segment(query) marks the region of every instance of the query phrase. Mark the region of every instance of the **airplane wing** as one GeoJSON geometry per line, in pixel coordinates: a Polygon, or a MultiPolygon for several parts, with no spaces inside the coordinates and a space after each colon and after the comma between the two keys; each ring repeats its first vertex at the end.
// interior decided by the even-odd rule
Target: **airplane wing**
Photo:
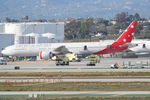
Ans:
{"type": "Polygon", "coordinates": [[[58,47],[53,51],[58,54],[62,54],[71,53],[65,46],[61,46],[59,47],[58,47]]]}

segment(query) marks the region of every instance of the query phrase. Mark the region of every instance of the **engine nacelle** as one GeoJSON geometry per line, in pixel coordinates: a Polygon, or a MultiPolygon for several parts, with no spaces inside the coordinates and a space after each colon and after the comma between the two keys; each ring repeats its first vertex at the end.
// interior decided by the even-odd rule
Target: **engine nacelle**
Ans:
{"type": "Polygon", "coordinates": [[[51,52],[43,51],[40,51],[39,55],[40,59],[46,59],[46,60],[51,58],[55,55],[51,52]]]}

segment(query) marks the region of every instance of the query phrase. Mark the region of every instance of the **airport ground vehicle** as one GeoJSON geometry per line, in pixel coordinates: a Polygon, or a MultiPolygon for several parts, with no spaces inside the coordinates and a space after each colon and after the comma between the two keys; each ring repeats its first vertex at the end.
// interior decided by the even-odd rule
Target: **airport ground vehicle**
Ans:
{"type": "Polygon", "coordinates": [[[69,65],[69,61],[68,57],[60,56],[56,58],[56,62],[55,62],[57,66],[62,65],[69,65]]]}
{"type": "Polygon", "coordinates": [[[112,69],[118,69],[122,67],[117,63],[116,63],[112,65],[111,66],[112,69]]]}
{"type": "Polygon", "coordinates": [[[0,65],[7,65],[7,62],[4,60],[0,60],[0,65]]]}
{"type": "Polygon", "coordinates": [[[64,56],[68,57],[69,61],[76,61],[78,59],[77,56],[77,55],[70,53],[68,53],[64,56]]]}
{"type": "Polygon", "coordinates": [[[89,60],[90,62],[86,65],[89,66],[95,66],[97,64],[95,63],[100,63],[100,59],[99,56],[95,55],[91,55],[89,56],[89,60]]]}
{"type": "Polygon", "coordinates": [[[77,62],[75,61],[80,62],[81,61],[80,57],[78,55],[70,53],[68,53],[64,55],[66,56],[64,57],[68,57],[70,63],[71,62],[77,62]]]}

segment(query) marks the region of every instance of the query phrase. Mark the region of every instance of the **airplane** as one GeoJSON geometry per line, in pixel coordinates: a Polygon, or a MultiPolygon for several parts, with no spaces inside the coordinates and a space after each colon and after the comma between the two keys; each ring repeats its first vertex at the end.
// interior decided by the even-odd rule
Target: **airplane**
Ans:
{"type": "Polygon", "coordinates": [[[3,50],[2,49],[2,54],[10,56],[39,56],[41,60],[42,59],[48,59],[54,56],[55,55],[70,53],[77,54],[91,54],[100,55],[107,54],[111,53],[118,52],[125,50],[128,48],[130,43],[131,43],[134,33],[135,29],[136,29],[137,23],[136,21],[133,21],[119,37],[116,41],[112,40],[106,40],[98,42],[89,42],[65,43],[56,43],[32,44],[18,44],[7,47],[3,50]]]}
{"type": "Polygon", "coordinates": [[[142,42],[135,42],[136,46],[131,48],[128,49],[130,50],[137,55],[148,54],[150,54],[150,40],[142,40],[142,42]]]}

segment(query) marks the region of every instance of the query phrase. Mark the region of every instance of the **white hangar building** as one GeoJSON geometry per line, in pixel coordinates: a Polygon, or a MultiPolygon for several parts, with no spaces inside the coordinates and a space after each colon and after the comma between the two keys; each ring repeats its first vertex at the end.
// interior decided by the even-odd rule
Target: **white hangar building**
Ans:
{"type": "Polygon", "coordinates": [[[64,23],[62,22],[50,23],[52,22],[28,22],[24,23],[0,23],[0,53],[2,49],[10,45],[19,43],[20,44],[27,44],[42,43],[46,43],[59,42],[63,42],[64,40],[64,23]],[[13,42],[12,40],[13,38],[13,42]]]}
{"type": "Polygon", "coordinates": [[[17,35],[25,35],[31,33],[41,34],[46,33],[53,33],[59,36],[59,38],[64,38],[64,23],[62,22],[53,23],[43,22],[32,22],[30,23],[4,23],[5,29],[4,27],[4,31],[3,29],[4,33],[9,33],[7,34],[13,33],[17,35]]]}

